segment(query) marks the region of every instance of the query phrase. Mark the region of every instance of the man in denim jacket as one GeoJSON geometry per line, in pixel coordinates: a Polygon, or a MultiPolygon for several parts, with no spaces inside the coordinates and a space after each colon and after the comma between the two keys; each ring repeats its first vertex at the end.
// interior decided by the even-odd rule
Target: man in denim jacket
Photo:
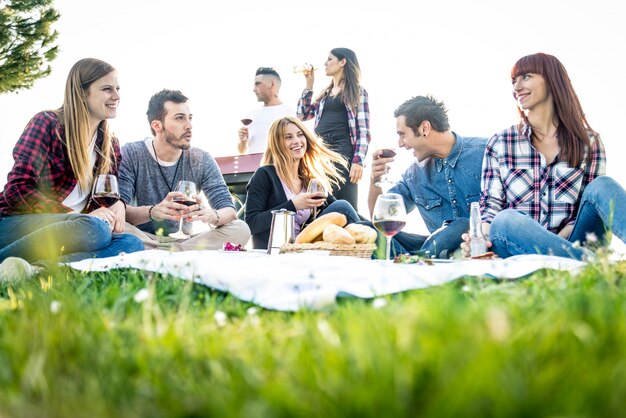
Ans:
{"type": "MultiPolygon", "coordinates": [[[[402,195],[408,213],[417,207],[430,233],[426,236],[403,232],[398,233],[392,241],[392,253],[399,254],[404,253],[419,254],[439,258],[448,258],[459,248],[462,242],[461,235],[469,230],[469,213],[470,203],[479,200],[482,163],[487,138],[472,138],[462,137],[450,130],[446,109],[443,103],[430,96],[417,96],[403,103],[395,112],[398,137],[398,146],[412,151],[417,160],[404,173],[401,180],[388,191],[402,195]]],[[[378,150],[373,153],[368,203],[371,216],[377,198],[383,191],[376,184],[387,171],[387,164],[393,161],[393,157],[385,158],[381,156],[383,150],[378,150]]]]}

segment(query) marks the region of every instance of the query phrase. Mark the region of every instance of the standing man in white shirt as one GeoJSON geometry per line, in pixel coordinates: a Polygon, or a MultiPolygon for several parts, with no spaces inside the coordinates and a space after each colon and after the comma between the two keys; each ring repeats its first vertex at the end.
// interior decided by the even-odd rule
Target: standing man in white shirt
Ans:
{"type": "Polygon", "coordinates": [[[257,97],[259,102],[263,102],[263,106],[252,110],[242,121],[242,123],[248,122],[244,120],[248,118],[251,122],[239,129],[239,138],[238,149],[241,154],[263,153],[266,147],[269,128],[276,119],[286,116],[295,116],[295,108],[282,103],[279,97],[279,92],[281,84],[281,78],[274,68],[266,67],[259,67],[256,72],[253,91],[257,97]]]}

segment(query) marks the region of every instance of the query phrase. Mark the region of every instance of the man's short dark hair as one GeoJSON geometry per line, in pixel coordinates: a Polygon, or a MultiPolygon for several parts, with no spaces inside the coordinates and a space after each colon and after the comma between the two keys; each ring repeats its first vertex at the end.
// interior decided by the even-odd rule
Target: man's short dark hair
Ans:
{"type": "MultiPolygon", "coordinates": [[[[179,91],[175,90],[164,89],[153,95],[150,99],[147,112],[147,116],[149,124],[155,120],[164,121],[165,113],[164,103],[170,101],[176,103],[187,103],[188,98],[179,91]]],[[[155,135],[155,131],[151,128],[152,134],[155,135]]]]}
{"type": "Polygon", "coordinates": [[[442,101],[438,101],[433,97],[429,95],[427,96],[416,96],[406,101],[395,110],[394,117],[404,116],[406,126],[412,129],[417,136],[418,128],[421,123],[426,120],[430,123],[433,129],[438,132],[444,132],[450,129],[447,113],[447,110],[442,101]]]}
{"type": "Polygon", "coordinates": [[[281,81],[281,79],[279,75],[275,69],[270,67],[259,67],[256,72],[255,76],[262,75],[269,75],[274,77],[281,81]]]}

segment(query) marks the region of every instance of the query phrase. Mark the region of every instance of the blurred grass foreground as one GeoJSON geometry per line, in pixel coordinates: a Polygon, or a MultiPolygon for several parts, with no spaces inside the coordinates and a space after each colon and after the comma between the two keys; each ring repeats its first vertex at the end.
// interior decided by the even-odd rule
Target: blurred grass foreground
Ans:
{"type": "Polygon", "coordinates": [[[290,313],[267,311],[190,282],[135,270],[117,270],[105,273],[84,273],[65,268],[44,272],[26,281],[4,281],[0,286],[0,417],[440,417],[626,417],[626,264],[598,261],[577,274],[542,270],[525,279],[509,282],[467,277],[445,285],[372,300],[345,299],[326,311],[290,313]]]}

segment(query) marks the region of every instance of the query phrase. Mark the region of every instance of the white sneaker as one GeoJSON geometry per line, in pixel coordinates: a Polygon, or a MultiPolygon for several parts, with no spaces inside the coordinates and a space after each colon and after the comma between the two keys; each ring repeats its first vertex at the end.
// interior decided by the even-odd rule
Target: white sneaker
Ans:
{"type": "Polygon", "coordinates": [[[0,265],[0,283],[5,282],[12,282],[29,279],[42,270],[42,268],[40,267],[33,266],[23,259],[16,257],[7,257],[0,265]]]}

